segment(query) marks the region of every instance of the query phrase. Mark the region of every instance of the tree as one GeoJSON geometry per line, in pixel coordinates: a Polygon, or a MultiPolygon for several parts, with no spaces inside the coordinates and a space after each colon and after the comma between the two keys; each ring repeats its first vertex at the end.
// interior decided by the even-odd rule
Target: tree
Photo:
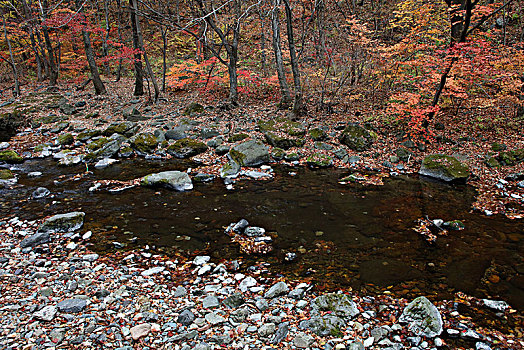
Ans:
{"type": "Polygon", "coordinates": [[[82,23],[81,22],[82,27],[81,31],[82,35],[86,57],[91,74],[91,78],[93,82],[96,95],[106,94],[106,90],[104,85],[100,77],[94,55],[89,34],[86,28],[86,23],[84,13],[83,5],[81,0],[75,0],[77,11],[80,14],[82,23]]]}
{"type": "Polygon", "coordinates": [[[275,54],[275,65],[277,72],[278,79],[281,92],[281,98],[279,104],[278,103],[279,108],[286,109],[290,106],[291,102],[290,90],[287,82],[285,73],[281,47],[280,31],[279,26],[279,12],[280,0],[273,0],[273,6],[271,14],[272,41],[274,56],[275,54]]]}

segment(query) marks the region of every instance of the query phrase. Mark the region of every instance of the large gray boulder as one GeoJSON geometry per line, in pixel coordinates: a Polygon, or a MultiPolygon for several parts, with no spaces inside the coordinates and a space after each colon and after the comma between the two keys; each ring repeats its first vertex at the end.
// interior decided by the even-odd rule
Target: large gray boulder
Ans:
{"type": "Polygon", "coordinates": [[[468,166],[462,163],[454,157],[440,154],[425,156],[418,174],[438,179],[449,182],[454,181],[466,181],[470,174],[468,166]]]}
{"type": "Polygon", "coordinates": [[[191,190],[193,187],[192,181],[187,173],[178,171],[166,171],[164,172],[150,174],[144,177],[140,181],[140,185],[147,187],[164,187],[169,189],[173,189],[179,191],[191,190]]]}
{"type": "Polygon", "coordinates": [[[157,139],[153,134],[148,132],[144,132],[134,136],[130,139],[131,147],[140,155],[145,155],[153,153],[159,143],[157,139]]]}
{"type": "Polygon", "coordinates": [[[360,152],[368,150],[371,146],[376,138],[376,134],[357,124],[351,124],[346,127],[342,133],[339,138],[339,142],[345,145],[351,149],[355,151],[360,152]]]}
{"type": "Polygon", "coordinates": [[[345,326],[347,322],[343,319],[337,316],[333,315],[326,315],[322,316],[314,316],[307,320],[301,321],[298,328],[309,330],[314,333],[320,336],[337,336],[342,335],[341,328],[345,326]]]}
{"type": "Polygon", "coordinates": [[[207,145],[202,142],[188,138],[184,138],[178,140],[167,148],[167,152],[174,157],[183,159],[192,157],[207,151],[207,145]]]}
{"type": "Polygon", "coordinates": [[[417,335],[432,338],[441,334],[443,330],[443,325],[441,316],[437,308],[425,297],[422,296],[415,299],[404,309],[402,314],[399,319],[399,323],[408,323],[411,331],[417,335]]]}
{"type": "Polygon", "coordinates": [[[242,166],[257,166],[266,163],[270,161],[268,147],[258,140],[250,140],[236,145],[230,150],[228,154],[228,158],[236,162],[242,166]]]}
{"type": "Polygon", "coordinates": [[[329,293],[320,296],[314,299],[311,303],[312,313],[316,314],[317,313],[329,311],[340,317],[353,317],[359,314],[359,309],[358,311],[357,305],[347,294],[341,294],[329,293]]]}
{"type": "Polygon", "coordinates": [[[68,213],[55,215],[49,218],[42,223],[38,229],[38,232],[48,232],[61,233],[74,231],[80,229],[83,225],[85,214],[84,212],[72,212],[68,213]]]}

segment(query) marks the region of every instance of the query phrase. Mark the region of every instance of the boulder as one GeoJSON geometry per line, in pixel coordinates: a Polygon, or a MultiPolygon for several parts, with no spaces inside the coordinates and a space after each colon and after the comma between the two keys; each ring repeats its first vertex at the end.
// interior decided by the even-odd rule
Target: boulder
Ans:
{"type": "Polygon", "coordinates": [[[55,215],[51,217],[46,220],[39,226],[38,231],[41,232],[49,232],[58,233],[71,232],[80,229],[83,225],[85,214],[84,212],[72,212],[68,213],[55,215]]]}
{"type": "Polygon", "coordinates": [[[229,159],[233,160],[241,166],[248,166],[248,167],[261,165],[265,163],[269,162],[269,154],[268,147],[264,145],[261,141],[257,140],[250,140],[236,145],[229,151],[228,156],[229,159]]]}
{"type": "Polygon", "coordinates": [[[33,247],[50,242],[50,233],[48,232],[38,232],[36,233],[23,239],[20,244],[21,248],[33,247]]]}
{"type": "Polygon", "coordinates": [[[341,294],[329,293],[320,296],[314,299],[311,303],[312,313],[316,314],[317,313],[329,311],[338,316],[343,317],[353,317],[359,314],[359,311],[355,302],[346,294],[341,294]]]}
{"type": "Polygon", "coordinates": [[[309,134],[314,141],[323,141],[327,139],[328,137],[327,133],[323,130],[319,128],[314,128],[309,130],[309,134]]]}
{"type": "Polygon", "coordinates": [[[13,136],[17,133],[18,129],[24,125],[26,119],[23,112],[17,109],[13,110],[15,111],[0,114],[0,141],[7,141],[13,136]]]}
{"type": "Polygon", "coordinates": [[[156,148],[158,144],[158,140],[156,138],[152,133],[145,132],[136,135],[130,139],[131,147],[140,155],[144,155],[153,153],[156,148]]]}
{"type": "Polygon", "coordinates": [[[178,171],[167,171],[163,172],[147,175],[140,180],[140,185],[148,187],[164,187],[169,189],[173,189],[179,191],[191,190],[193,187],[192,181],[187,173],[178,171]]]}
{"type": "Polygon", "coordinates": [[[74,299],[67,299],[62,301],[57,304],[57,307],[60,312],[71,313],[78,313],[83,311],[87,305],[87,304],[86,300],[77,298],[72,298],[74,299]]]}
{"type": "Polygon", "coordinates": [[[470,172],[468,166],[462,163],[454,157],[440,154],[433,154],[435,155],[430,155],[424,158],[418,174],[438,179],[448,182],[455,181],[465,181],[470,176],[470,172]]]}
{"type": "Polygon", "coordinates": [[[220,174],[221,178],[225,178],[230,176],[234,176],[238,174],[240,172],[241,168],[241,167],[237,162],[233,160],[229,160],[220,170],[220,174]]]}
{"type": "Polygon", "coordinates": [[[360,152],[368,150],[376,139],[376,135],[365,128],[357,124],[349,124],[343,131],[339,138],[339,142],[345,145],[351,149],[355,151],[360,152]]]}
{"type": "Polygon", "coordinates": [[[166,131],[164,135],[167,141],[168,140],[178,140],[182,139],[187,138],[187,134],[184,132],[188,129],[184,127],[178,127],[166,131]]]}
{"type": "Polygon", "coordinates": [[[342,335],[341,328],[346,325],[346,321],[338,316],[332,315],[326,315],[322,316],[314,316],[307,320],[301,321],[299,325],[300,329],[306,329],[320,336],[331,336],[338,337],[342,335]]]}
{"type": "Polygon", "coordinates": [[[289,292],[289,288],[285,282],[280,281],[273,285],[264,295],[265,298],[268,299],[274,298],[281,295],[286,294],[289,292]]]}
{"type": "Polygon", "coordinates": [[[67,133],[58,136],[58,143],[63,146],[70,145],[72,145],[74,142],[74,138],[72,134],[71,133],[67,133]]]}
{"type": "Polygon", "coordinates": [[[183,159],[191,157],[202,153],[206,151],[207,147],[205,143],[188,138],[185,138],[178,140],[167,148],[167,152],[174,157],[183,159]]]}
{"type": "Polygon", "coordinates": [[[422,296],[415,299],[404,309],[402,314],[399,319],[399,323],[405,323],[409,324],[409,327],[412,332],[419,336],[424,336],[429,338],[433,338],[441,334],[443,330],[443,325],[441,316],[437,308],[425,297],[422,296]]]}
{"type": "Polygon", "coordinates": [[[199,114],[203,112],[204,111],[204,107],[200,104],[195,102],[193,102],[186,107],[183,114],[187,116],[190,116],[194,114],[199,114]]]}
{"type": "Polygon", "coordinates": [[[111,125],[102,133],[106,136],[110,136],[115,133],[117,133],[123,135],[127,137],[130,137],[136,134],[136,133],[139,129],[140,128],[137,123],[129,121],[123,121],[125,122],[109,124],[111,125]]]}

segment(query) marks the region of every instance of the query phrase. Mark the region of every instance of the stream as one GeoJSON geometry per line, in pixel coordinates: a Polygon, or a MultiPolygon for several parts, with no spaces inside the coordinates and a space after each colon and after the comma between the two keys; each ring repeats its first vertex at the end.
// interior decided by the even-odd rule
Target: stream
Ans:
{"type": "Polygon", "coordinates": [[[370,294],[386,292],[397,296],[408,297],[423,295],[436,299],[452,298],[458,290],[475,296],[504,300],[519,310],[524,309],[524,226],[522,220],[510,220],[500,216],[486,216],[470,210],[475,197],[475,189],[466,185],[453,185],[405,176],[386,178],[384,186],[365,186],[358,184],[340,184],[339,179],[348,174],[347,170],[336,169],[312,170],[306,168],[277,166],[271,180],[242,180],[235,182],[233,190],[227,190],[220,179],[204,184],[196,182],[193,190],[184,192],[139,187],[116,193],[89,190],[95,180],[107,179],[130,180],[150,173],[168,170],[184,170],[195,165],[186,161],[147,161],[138,159],[119,163],[104,169],[89,169],[94,172],[76,181],[66,179],[86,171],[85,166],[61,168],[51,159],[27,161],[13,171],[19,175],[18,185],[10,189],[0,189],[0,218],[18,217],[29,220],[40,220],[44,216],[80,210],[87,214],[82,232],[93,231],[93,250],[101,253],[117,249],[134,249],[149,246],[155,253],[188,255],[207,254],[217,259],[241,259],[243,268],[263,262],[273,272],[292,278],[309,278],[321,289],[349,288],[370,294]],[[243,217],[252,225],[263,227],[274,236],[274,250],[267,255],[258,256],[244,255],[223,231],[225,227],[243,217]],[[466,225],[463,231],[450,231],[447,236],[439,236],[435,244],[429,245],[414,229],[417,219],[426,216],[431,219],[460,220],[466,225]],[[33,200],[30,195],[38,187],[45,187],[51,191],[51,196],[33,200]],[[296,259],[287,263],[285,257],[288,252],[296,253],[296,259]],[[44,175],[34,178],[26,175],[38,170],[44,175]]]}

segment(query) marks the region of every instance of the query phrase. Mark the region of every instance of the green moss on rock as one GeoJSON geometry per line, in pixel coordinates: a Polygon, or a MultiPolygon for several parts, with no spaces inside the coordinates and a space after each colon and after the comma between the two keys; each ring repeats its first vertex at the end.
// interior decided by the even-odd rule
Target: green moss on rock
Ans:
{"type": "Polygon", "coordinates": [[[67,133],[58,136],[58,143],[63,146],[68,145],[70,145],[74,143],[74,138],[72,134],[71,133],[67,133]]]}
{"type": "Polygon", "coordinates": [[[245,133],[238,133],[233,135],[228,138],[228,142],[233,143],[241,141],[249,137],[249,135],[245,133]]]}
{"type": "Polygon", "coordinates": [[[496,168],[501,166],[501,165],[498,160],[494,157],[491,157],[485,161],[486,165],[491,168],[496,168]]]}
{"type": "Polygon", "coordinates": [[[323,130],[319,128],[314,128],[309,131],[309,134],[314,141],[322,141],[326,139],[327,139],[327,133],[323,130]]]}
{"type": "Polygon", "coordinates": [[[167,148],[167,152],[174,157],[183,159],[185,158],[189,158],[207,151],[207,145],[202,142],[188,138],[184,138],[179,140],[178,140],[173,144],[167,148]]]}
{"type": "Polygon", "coordinates": [[[108,140],[110,139],[103,137],[89,143],[87,147],[90,150],[88,151],[94,152],[100,149],[106,144],[110,141],[108,140]]]}
{"type": "Polygon", "coordinates": [[[9,164],[18,164],[23,163],[24,160],[19,154],[12,150],[7,150],[3,151],[0,151],[0,161],[2,161],[9,164]]]}
{"type": "Polygon", "coordinates": [[[189,116],[193,115],[194,114],[199,114],[203,112],[204,110],[204,106],[198,103],[194,102],[190,104],[189,104],[184,111],[184,115],[189,116]]]}
{"type": "Polygon", "coordinates": [[[440,154],[433,154],[435,155],[430,155],[424,158],[419,174],[447,181],[465,181],[469,177],[470,173],[468,166],[462,163],[454,157],[440,154]]]}
{"type": "Polygon", "coordinates": [[[376,139],[376,134],[369,131],[363,127],[359,125],[355,124],[349,124],[344,130],[339,138],[339,142],[347,146],[351,149],[355,151],[360,152],[368,150],[376,139]]]}
{"type": "Polygon", "coordinates": [[[1,169],[0,172],[0,180],[6,180],[13,179],[15,177],[11,170],[7,169],[1,169]]]}
{"type": "Polygon", "coordinates": [[[333,166],[333,161],[332,157],[325,155],[317,153],[314,154],[306,158],[306,162],[309,167],[314,168],[325,168],[333,166]]]}
{"type": "Polygon", "coordinates": [[[304,139],[300,139],[288,137],[282,137],[270,132],[266,132],[264,135],[267,142],[269,144],[274,147],[277,147],[285,150],[294,147],[299,147],[303,146],[305,142],[304,139]]]}

